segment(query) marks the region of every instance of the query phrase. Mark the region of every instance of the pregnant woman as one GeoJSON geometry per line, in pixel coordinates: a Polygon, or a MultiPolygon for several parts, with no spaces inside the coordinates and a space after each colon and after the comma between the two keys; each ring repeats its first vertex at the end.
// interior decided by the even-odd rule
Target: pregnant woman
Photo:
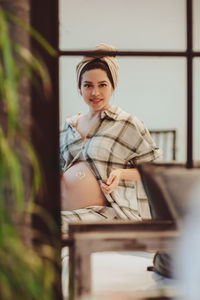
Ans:
{"type": "MultiPolygon", "coordinates": [[[[88,112],[84,114],[80,113],[66,120],[61,136],[60,161],[62,171],[61,186],[62,208],[62,222],[64,231],[70,221],[116,219],[132,220],[141,219],[141,214],[138,204],[138,191],[136,187],[136,182],[141,179],[136,168],[137,164],[142,162],[156,160],[160,155],[160,151],[155,145],[147,129],[141,121],[134,116],[124,111],[119,107],[110,105],[110,99],[118,83],[118,64],[115,57],[97,55],[94,57],[84,57],[81,62],[77,65],[77,82],[80,93],[88,107],[88,112]]],[[[99,44],[96,49],[107,51],[116,51],[116,48],[103,44],[99,44]]]]}

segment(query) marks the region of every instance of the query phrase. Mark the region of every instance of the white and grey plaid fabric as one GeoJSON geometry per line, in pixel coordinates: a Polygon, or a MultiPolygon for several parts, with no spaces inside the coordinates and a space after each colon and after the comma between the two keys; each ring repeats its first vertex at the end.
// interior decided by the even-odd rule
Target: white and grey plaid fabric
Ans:
{"type": "MultiPolygon", "coordinates": [[[[80,160],[80,155],[88,164],[99,183],[106,182],[109,175],[113,169],[122,168],[126,169],[136,167],[139,163],[147,161],[152,161],[160,157],[160,149],[157,148],[144,124],[134,116],[124,111],[117,106],[112,106],[108,109],[101,112],[101,116],[99,122],[91,130],[84,141],[76,129],[76,122],[79,114],[76,115],[66,120],[63,131],[60,136],[60,165],[63,172],[72,166],[76,161],[80,160]]],[[[111,206],[105,207],[102,215],[102,207],[91,207],[70,212],[63,212],[63,216],[71,221],[91,219],[91,215],[96,217],[100,211],[98,218],[118,218],[126,220],[130,220],[141,219],[141,214],[138,210],[138,194],[142,194],[138,190],[136,182],[121,180],[118,187],[110,194],[104,194],[111,206]],[[110,217],[111,208],[112,212],[110,217]]]]}

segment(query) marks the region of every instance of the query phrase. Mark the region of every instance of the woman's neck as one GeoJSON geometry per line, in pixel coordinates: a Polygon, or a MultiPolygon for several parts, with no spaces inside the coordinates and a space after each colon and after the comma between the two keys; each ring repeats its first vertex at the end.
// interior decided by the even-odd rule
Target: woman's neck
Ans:
{"type": "MultiPolygon", "coordinates": [[[[100,111],[95,111],[91,109],[90,108],[87,114],[88,118],[91,119],[95,118],[96,117],[100,117],[101,113],[103,110],[100,111]]],[[[105,110],[109,108],[111,106],[108,106],[108,107],[104,109],[105,110]]]]}
{"type": "Polygon", "coordinates": [[[97,111],[89,110],[87,114],[88,119],[98,118],[100,116],[101,112],[102,111],[97,111]]]}

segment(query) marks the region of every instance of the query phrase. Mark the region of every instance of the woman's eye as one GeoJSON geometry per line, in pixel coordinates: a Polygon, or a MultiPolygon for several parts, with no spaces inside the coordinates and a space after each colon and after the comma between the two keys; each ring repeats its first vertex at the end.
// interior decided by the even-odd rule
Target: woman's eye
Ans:
{"type": "Polygon", "coordinates": [[[90,88],[92,86],[89,84],[85,84],[84,87],[86,88],[90,88]]]}
{"type": "Polygon", "coordinates": [[[100,87],[105,87],[106,85],[107,84],[104,83],[100,84],[100,87]]]}

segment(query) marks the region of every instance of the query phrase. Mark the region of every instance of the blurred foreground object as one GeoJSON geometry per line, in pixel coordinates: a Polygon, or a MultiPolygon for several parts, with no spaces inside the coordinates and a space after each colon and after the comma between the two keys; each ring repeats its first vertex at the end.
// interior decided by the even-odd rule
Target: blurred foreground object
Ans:
{"type": "Polygon", "coordinates": [[[200,274],[200,187],[196,186],[193,191],[193,194],[191,198],[191,204],[188,210],[188,214],[185,220],[182,230],[183,233],[180,240],[178,244],[177,251],[174,261],[175,269],[175,275],[180,281],[180,290],[182,291],[181,300],[195,300],[200,299],[200,286],[199,282],[200,274]]]}

